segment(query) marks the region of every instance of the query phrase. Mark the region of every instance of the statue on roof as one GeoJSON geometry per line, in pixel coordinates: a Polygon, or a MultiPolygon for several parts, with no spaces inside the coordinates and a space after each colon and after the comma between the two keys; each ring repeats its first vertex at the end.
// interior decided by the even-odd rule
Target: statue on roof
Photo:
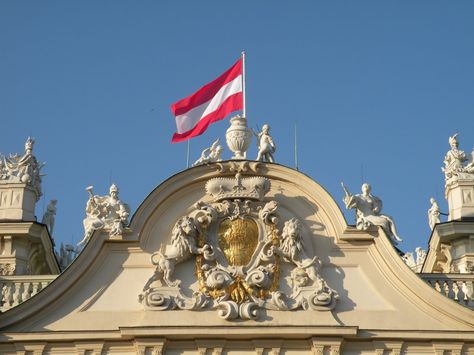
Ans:
{"type": "Polygon", "coordinates": [[[432,197],[433,198],[430,198],[431,207],[428,211],[428,217],[430,229],[433,230],[435,225],[440,222],[440,214],[441,214],[439,206],[436,200],[432,197]]]}
{"type": "Polygon", "coordinates": [[[223,151],[223,147],[219,144],[219,139],[218,139],[210,146],[212,147],[207,148],[202,151],[201,156],[192,166],[196,166],[221,161],[221,155],[223,151]]]}
{"type": "Polygon", "coordinates": [[[258,150],[258,154],[256,160],[259,161],[270,162],[274,162],[273,154],[276,149],[276,147],[272,138],[269,133],[271,127],[267,124],[264,124],[261,132],[253,132],[257,138],[258,150]]]}
{"type": "Polygon", "coordinates": [[[363,193],[354,195],[349,192],[342,182],[341,184],[346,194],[343,199],[346,209],[356,209],[356,228],[362,230],[366,230],[373,225],[382,227],[386,234],[390,237],[393,244],[397,244],[402,241],[397,232],[394,220],[389,216],[381,213],[382,207],[383,205],[381,199],[371,194],[371,186],[366,183],[363,184],[361,189],[363,193]]]}
{"type": "Polygon", "coordinates": [[[55,221],[56,212],[57,208],[56,207],[57,201],[58,200],[54,199],[49,202],[49,203],[43,216],[42,219],[41,223],[45,224],[46,225],[51,236],[53,235],[53,233],[55,221]]]}
{"type": "Polygon", "coordinates": [[[89,194],[89,198],[86,205],[86,217],[83,222],[85,231],[84,238],[77,244],[80,246],[84,246],[90,239],[94,231],[104,229],[109,231],[109,236],[121,235],[124,227],[128,224],[128,219],[130,212],[129,206],[121,201],[118,196],[119,190],[115,184],[111,184],[109,191],[109,195],[101,196],[93,194],[93,187],[91,186],[87,187],[86,190],[89,194]]]}
{"type": "Polygon", "coordinates": [[[55,251],[61,271],[63,271],[72,263],[79,253],[80,251],[80,247],[69,244],[64,245],[62,242],[58,253],[55,251]]]}
{"type": "Polygon", "coordinates": [[[445,174],[445,179],[447,183],[458,178],[461,174],[474,174],[474,151],[470,156],[466,156],[465,152],[458,149],[459,145],[457,138],[458,134],[457,133],[450,137],[449,138],[449,143],[451,148],[446,154],[444,161],[444,167],[442,167],[442,170],[445,174]]]}
{"type": "Polygon", "coordinates": [[[41,169],[44,167],[45,163],[39,163],[35,156],[33,154],[33,148],[35,141],[32,137],[28,137],[25,143],[25,150],[23,155],[16,154],[12,154],[8,157],[4,156],[0,156],[0,181],[11,182],[19,182],[24,183],[31,187],[35,190],[37,201],[38,201],[42,194],[41,184],[42,178],[41,169]]]}

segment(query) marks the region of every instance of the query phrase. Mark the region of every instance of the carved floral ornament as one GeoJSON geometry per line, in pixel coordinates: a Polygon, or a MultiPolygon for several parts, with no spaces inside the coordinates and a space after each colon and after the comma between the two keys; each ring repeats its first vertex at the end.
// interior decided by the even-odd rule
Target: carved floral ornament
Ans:
{"type": "Polygon", "coordinates": [[[338,298],[337,292],[330,288],[320,275],[321,261],[315,256],[310,256],[301,223],[296,217],[284,222],[281,233],[277,227],[279,222],[278,203],[273,200],[266,200],[265,196],[270,189],[270,179],[258,176],[244,177],[238,172],[234,178],[213,178],[206,183],[206,191],[213,199],[212,203],[197,202],[194,211],[178,220],[171,233],[171,242],[152,255],[151,260],[157,268],[144,287],[138,299],[147,310],[165,311],[174,309],[195,310],[216,309],[219,316],[227,320],[242,319],[258,319],[261,309],[288,311],[300,309],[309,310],[332,310],[338,298]],[[191,258],[195,260],[197,286],[192,297],[188,297],[181,291],[181,280],[174,278],[174,270],[182,262],[191,258]]]}

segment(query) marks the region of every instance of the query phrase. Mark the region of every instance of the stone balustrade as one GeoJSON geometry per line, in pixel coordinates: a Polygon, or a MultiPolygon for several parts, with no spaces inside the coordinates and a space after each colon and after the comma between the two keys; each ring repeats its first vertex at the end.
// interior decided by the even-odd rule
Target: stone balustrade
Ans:
{"type": "Polygon", "coordinates": [[[424,273],[419,276],[439,292],[460,304],[468,307],[474,310],[474,274],[452,274],[430,273],[424,273]]]}
{"type": "Polygon", "coordinates": [[[3,312],[29,299],[46,287],[58,276],[56,275],[22,275],[20,276],[0,276],[0,288],[1,292],[0,305],[0,311],[3,312]]]}

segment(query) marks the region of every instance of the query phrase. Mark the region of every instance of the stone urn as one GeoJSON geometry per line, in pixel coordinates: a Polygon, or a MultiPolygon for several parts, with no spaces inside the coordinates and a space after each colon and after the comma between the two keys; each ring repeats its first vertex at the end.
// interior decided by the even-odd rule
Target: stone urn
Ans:
{"type": "Polygon", "coordinates": [[[227,129],[226,134],[226,141],[229,148],[234,154],[233,159],[246,159],[246,152],[251,142],[252,138],[252,131],[247,126],[247,122],[246,118],[239,115],[235,116],[230,119],[231,126],[227,129]]]}

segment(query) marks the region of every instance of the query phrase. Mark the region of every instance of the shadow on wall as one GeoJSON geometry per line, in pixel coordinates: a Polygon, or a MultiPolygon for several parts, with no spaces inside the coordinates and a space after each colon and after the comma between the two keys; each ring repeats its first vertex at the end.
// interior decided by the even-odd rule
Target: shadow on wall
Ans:
{"type": "Polygon", "coordinates": [[[339,323],[340,321],[337,316],[337,313],[350,311],[354,310],[357,305],[349,296],[347,289],[344,285],[345,273],[342,267],[333,264],[327,264],[323,269],[323,277],[331,288],[335,289],[339,294],[339,299],[338,303],[332,313],[339,323]]]}

